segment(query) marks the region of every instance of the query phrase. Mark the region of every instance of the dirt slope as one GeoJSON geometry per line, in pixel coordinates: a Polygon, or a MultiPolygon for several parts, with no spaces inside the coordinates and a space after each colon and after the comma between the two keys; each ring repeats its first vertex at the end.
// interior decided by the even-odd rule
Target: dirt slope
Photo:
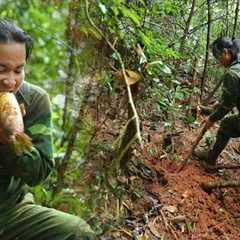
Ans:
{"type": "MultiPolygon", "coordinates": [[[[223,189],[217,189],[211,192],[205,192],[201,186],[202,182],[211,182],[220,180],[240,180],[239,176],[240,170],[221,170],[214,173],[208,173],[195,158],[179,173],[176,170],[180,161],[168,159],[178,155],[164,153],[160,150],[163,142],[162,139],[157,137],[156,130],[152,134],[152,141],[146,146],[144,160],[144,164],[155,174],[151,183],[145,182],[145,191],[149,196],[137,203],[133,212],[132,220],[135,224],[128,228],[128,233],[137,239],[148,239],[152,240],[159,239],[170,240],[174,239],[185,240],[215,240],[219,239],[228,240],[240,240],[240,195],[238,189],[227,188],[223,189]],[[140,220],[136,223],[139,216],[134,215],[141,206],[148,219],[142,224],[140,220]],[[149,149],[155,149],[155,155],[149,155],[149,149]],[[153,199],[149,204],[149,198],[153,199]],[[156,143],[153,139],[157,139],[156,143]]],[[[188,130],[178,135],[174,140],[174,145],[176,153],[187,151],[192,141],[196,136],[198,130],[188,130]]],[[[233,140],[222,154],[218,161],[219,164],[228,163],[234,163],[238,162],[238,155],[237,151],[239,144],[238,140],[233,140]]],[[[202,141],[199,146],[205,145],[206,144],[202,141]]]]}

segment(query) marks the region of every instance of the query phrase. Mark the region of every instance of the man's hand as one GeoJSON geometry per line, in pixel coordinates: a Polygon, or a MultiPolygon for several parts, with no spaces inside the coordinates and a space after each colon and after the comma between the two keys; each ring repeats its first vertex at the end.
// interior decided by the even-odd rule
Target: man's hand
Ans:
{"type": "Polygon", "coordinates": [[[212,122],[208,117],[204,122],[205,122],[205,129],[210,129],[214,124],[213,120],[212,122]]]}
{"type": "Polygon", "coordinates": [[[4,132],[3,129],[0,128],[0,144],[8,144],[9,143],[9,139],[4,132]]]}

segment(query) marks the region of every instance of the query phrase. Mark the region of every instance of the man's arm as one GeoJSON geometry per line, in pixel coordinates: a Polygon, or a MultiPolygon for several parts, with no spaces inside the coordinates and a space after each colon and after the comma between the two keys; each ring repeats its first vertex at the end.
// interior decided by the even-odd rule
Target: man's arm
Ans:
{"type": "Polygon", "coordinates": [[[209,117],[209,119],[211,122],[215,122],[222,119],[224,116],[232,110],[234,106],[236,106],[239,88],[239,82],[238,78],[234,74],[229,72],[229,73],[224,74],[222,99],[220,103],[215,110],[209,117]]]}
{"type": "Polygon", "coordinates": [[[5,153],[0,155],[0,163],[6,170],[10,175],[18,177],[24,180],[27,184],[32,186],[37,184],[42,181],[47,177],[51,170],[53,166],[53,160],[51,126],[51,112],[49,99],[46,93],[44,94],[37,94],[32,100],[29,114],[25,123],[25,133],[29,135],[32,138],[33,146],[32,150],[18,157],[14,155],[9,146],[5,144],[0,147],[0,153],[5,153]]]}

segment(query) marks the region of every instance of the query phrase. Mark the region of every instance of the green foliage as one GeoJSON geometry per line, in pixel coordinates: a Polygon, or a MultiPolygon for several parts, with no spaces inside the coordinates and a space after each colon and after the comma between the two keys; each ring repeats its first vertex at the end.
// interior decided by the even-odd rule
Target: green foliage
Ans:
{"type": "MultiPolygon", "coordinates": [[[[148,5],[143,1],[127,3],[124,1],[114,1],[113,3],[107,0],[103,1],[98,3],[98,7],[97,9],[102,17],[101,19],[102,23],[106,25],[108,29],[104,29],[104,33],[111,39],[117,38],[118,42],[117,48],[121,49],[125,48],[130,50],[132,52],[137,43],[139,43],[144,46],[144,51],[148,56],[150,60],[156,60],[156,56],[163,57],[176,57],[177,53],[172,49],[166,46],[166,38],[160,36],[159,30],[151,26],[155,24],[156,14],[155,16],[152,14],[156,13],[157,15],[164,14],[174,13],[174,2],[164,1],[163,4],[160,4],[156,1],[152,1],[150,5],[148,5]]],[[[128,54],[125,56],[123,55],[125,62],[129,62],[127,60],[128,54]]],[[[160,26],[158,22],[156,22],[157,27],[156,28],[160,26]]],[[[136,61],[135,65],[138,63],[136,61]]]]}
{"type": "Polygon", "coordinates": [[[75,193],[74,189],[69,188],[65,188],[59,193],[55,196],[54,197],[49,185],[47,189],[46,186],[42,185],[38,185],[37,187],[27,189],[34,194],[34,199],[37,204],[41,204],[45,206],[59,209],[64,208],[63,210],[68,212],[69,213],[76,214],[84,218],[88,217],[90,214],[90,210],[87,206],[87,205],[82,199],[78,198],[76,193],[75,193]]]}
{"type": "Polygon", "coordinates": [[[55,6],[51,5],[47,7],[40,1],[5,1],[0,6],[0,17],[2,17],[13,20],[18,25],[28,32],[33,39],[34,45],[33,53],[29,64],[26,69],[27,81],[33,82],[43,86],[43,87],[51,92],[57,92],[63,88],[62,79],[65,74],[65,51],[66,45],[63,40],[64,36],[63,28],[65,28],[64,24],[64,20],[66,9],[66,4],[59,9],[55,6]]]}
{"type": "Polygon", "coordinates": [[[212,135],[214,134],[209,131],[207,131],[204,136],[204,141],[207,145],[211,146],[214,142],[215,138],[215,135],[212,135]]]}
{"type": "Polygon", "coordinates": [[[183,116],[182,113],[183,106],[179,103],[183,100],[187,93],[187,89],[177,85],[175,89],[171,89],[162,83],[159,83],[157,88],[154,88],[152,94],[154,100],[155,98],[157,111],[158,111],[164,115],[161,115],[166,117],[162,119],[167,122],[169,119],[169,113],[174,113],[176,116],[181,117],[183,116]]]}
{"type": "MultiPolygon", "coordinates": [[[[199,86],[186,86],[180,81],[175,80],[180,71],[190,81],[194,58],[198,58],[197,72],[200,80],[206,51],[207,9],[205,2],[198,0],[186,39],[184,52],[180,54],[179,49],[191,6],[191,1],[167,0],[101,0],[90,2],[90,15],[103,34],[114,46],[121,56],[126,68],[139,73],[141,77],[140,87],[147,92],[144,96],[149,95],[144,100],[150,100],[161,121],[168,127],[173,125],[174,118],[181,119],[191,126],[199,124],[194,117],[184,115],[184,111],[188,106],[182,104],[191,91],[195,96],[199,95],[199,86]],[[140,46],[144,57],[135,49],[140,46]]],[[[84,1],[21,0],[15,1],[0,1],[0,17],[10,18],[29,33],[34,41],[34,49],[32,57],[26,68],[26,80],[37,84],[43,87],[48,91],[53,102],[53,130],[56,162],[60,164],[65,155],[69,140],[69,135],[75,119],[73,115],[84,107],[85,91],[96,79],[100,79],[108,93],[114,93],[115,82],[109,69],[109,64],[119,71],[120,67],[117,55],[112,51],[100,35],[89,23],[86,17],[84,1]],[[64,101],[63,100],[70,96],[71,103],[67,113],[68,120],[63,128],[64,101]],[[70,5],[74,9],[80,6],[76,16],[70,16],[70,5]],[[67,87],[71,89],[68,97],[64,95],[67,87]],[[54,101],[59,94],[63,97],[61,101],[54,101]],[[71,30],[72,35],[66,34],[71,30]]],[[[82,166],[85,161],[85,154],[87,149],[94,148],[93,155],[102,152],[112,151],[111,144],[100,141],[89,147],[89,143],[96,126],[95,120],[83,111],[83,116],[66,173],[66,182],[62,191],[54,196],[53,189],[57,182],[56,171],[45,184],[31,189],[35,194],[37,203],[53,207],[57,207],[62,203],[66,204],[70,212],[85,216],[89,214],[89,208],[96,210],[99,203],[109,194],[106,189],[106,176],[104,171],[95,173],[91,186],[87,185],[84,193],[90,194],[91,198],[87,204],[83,198],[71,188],[83,175],[82,166]]],[[[227,17],[226,1],[213,1],[211,5],[212,9],[212,24],[211,41],[222,33],[226,33],[230,36],[233,29],[234,12],[235,4],[230,4],[227,17]]],[[[206,83],[212,88],[223,72],[216,65],[210,53],[208,74],[214,80],[206,83]]],[[[124,185],[116,183],[112,189],[111,195],[118,200],[124,196],[126,190],[124,185]]],[[[214,139],[212,133],[206,133],[205,138],[206,143],[210,145],[214,139]]],[[[187,229],[191,231],[192,226],[190,224],[187,229]]],[[[100,89],[93,88],[94,93],[100,89]]],[[[240,33],[238,28],[236,36],[240,33]]]]}

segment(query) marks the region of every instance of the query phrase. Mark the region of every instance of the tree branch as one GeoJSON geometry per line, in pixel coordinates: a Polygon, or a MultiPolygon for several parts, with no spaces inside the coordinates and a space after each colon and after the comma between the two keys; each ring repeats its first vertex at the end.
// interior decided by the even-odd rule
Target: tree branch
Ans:
{"type": "Polygon", "coordinates": [[[120,54],[114,46],[107,38],[102,32],[95,24],[91,18],[89,14],[88,7],[89,9],[89,4],[88,0],[85,0],[85,5],[86,15],[89,22],[101,36],[107,43],[116,55],[118,59],[121,66],[122,71],[126,86],[128,94],[129,102],[132,109],[134,115],[133,118],[135,119],[136,125],[137,134],[136,134],[139,141],[141,147],[143,147],[141,134],[140,131],[140,123],[138,115],[136,110],[131,91],[128,81],[126,73],[125,66],[120,54]]]}

